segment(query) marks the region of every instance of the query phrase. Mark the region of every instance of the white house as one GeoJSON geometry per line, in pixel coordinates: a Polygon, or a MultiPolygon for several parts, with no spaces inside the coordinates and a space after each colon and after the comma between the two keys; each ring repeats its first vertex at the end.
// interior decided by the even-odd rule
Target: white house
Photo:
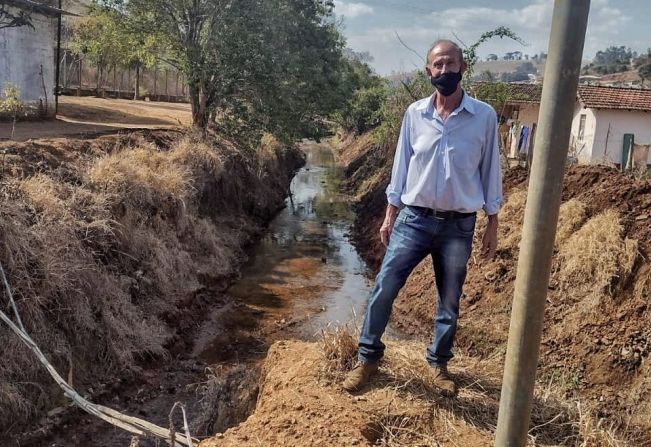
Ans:
{"type": "Polygon", "coordinates": [[[47,101],[48,107],[48,114],[54,114],[55,64],[56,58],[55,51],[57,35],[57,18],[62,11],[43,2],[38,2],[31,0],[2,0],[2,9],[11,15],[17,16],[21,13],[28,14],[32,27],[26,25],[18,27],[0,27],[0,91],[4,90],[5,84],[10,83],[20,88],[22,101],[37,107],[44,107],[47,101]]]}
{"type": "MultiPolygon", "coordinates": [[[[593,85],[579,85],[577,95],[572,124],[570,150],[582,163],[612,163],[618,165],[625,163],[627,152],[634,142],[644,144],[651,143],[651,90],[647,89],[614,87],[593,85]]],[[[502,114],[506,117],[514,119],[534,132],[537,124],[542,90],[542,85],[530,84],[509,84],[509,98],[502,114]]],[[[648,155],[647,164],[651,165],[651,154],[648,155]]]]}

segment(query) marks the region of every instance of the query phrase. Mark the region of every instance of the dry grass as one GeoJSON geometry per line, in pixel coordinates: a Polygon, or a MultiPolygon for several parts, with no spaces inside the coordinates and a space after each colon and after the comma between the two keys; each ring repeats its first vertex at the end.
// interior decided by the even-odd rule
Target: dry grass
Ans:
{"type": "Polygon", "coordinates": [[[324,356],[325,360],[322,367],[322,373],[331,380],[341,379],[345,373],[351,369],[356,362],[357,358],[357,337],[345,326],[341,327],[339,326],[322,331],[321,350],[324,356]]]}
{"type": "Polygon", "coordinates": [[[622,237],[623,229],[617,212],[613,210],[608,210],[590,219],[560,247],[561,266],[558,277],[562,284],[566,287],[575,287],[588,284],[595,293],[612,293],[615,285],[624,283],[632,271],[635,262],[638,256],[637,241],[622,237]]]}
{"type": "MultiPolygon", "coordinates": [[[[455,445],[459,442],[474,446],[493,445],[499,404],[503,358],[500,354],[482,361],[461,355],[457,356],[449,368],[460,388],[456,399],[443,398],[433,383],[431,369],[424,358],[424,345],[420,342],[387,340],[387,352],[374,385],[364,395],[375,409],[366,437],[376,445],[391,447],[455,445]]],[[[556,445],[582,447],[592,446],[621,447],[630,445],[618,438],[613,427],[605,427],[595,417],[593,411],[581,403],[568,402],[560,389],[550,383],[536,385],[528,445],[556,445]]],[[[324,369],[330,379],[336,376],[338,381],[354,362],[356,350],[356,339],[346,327],[326,331],[320,346],[329,365],[324,369]]]]}
{"type": "Polygon", "coordinates": [[[524,212],[527,196],[527,190],[513,190],[500,211],[500,221],[511,223],[507,229],[504,225],[500,226],[500,233],[499,244],[501,248],[510,249],[517,249],[521,239],[521,234],[524,216],[524,212]]]}
{"type": "Polygon", "coordinates": [[[587,209],[584,203],[574,198],[562,204],[560,208],[555,243],[557,247],[562,245],[571,235],[582,226],[587,217],[587,209]]]}
{"type": "MultiPolygon", "coordinates": [[[[118,139],[116,145],[75,153],[74,164],[68,161],[66,151],[57,149],[63,158],[58,168],[21,179],[5,178],[0,184],[0,259],[10,279],[25,326],[58,369],[65,371],[72,367],[77,381],[100,381],[104,375],[138,370],[137,359],[166,356],[165,344],[174,336],[178,301],[190,302],[199,290],[232,277],[242,256],[241,247],[257,229],[258,216],[272,213],[282,201],[284,189],[276,190],[286,179],[282,164],[275,159],[272,174],[282,177],[265,184],[260,181],[254,168],[259,161],[250,155],[242,156],[233,146],[188,135],[172,143],[169,149],[159,148],[138,136],[118,139]]],[[[0,366],[0,427],[34,413],[51,407],[58,392],[49,386],[50,380],[16,338],[0,326],[0,354],[4,360],[0,366]]]]}

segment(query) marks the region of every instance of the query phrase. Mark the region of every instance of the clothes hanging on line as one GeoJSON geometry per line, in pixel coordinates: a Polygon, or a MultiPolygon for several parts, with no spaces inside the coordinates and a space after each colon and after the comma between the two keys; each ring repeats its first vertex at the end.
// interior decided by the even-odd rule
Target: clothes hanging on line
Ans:
{"type": "Polygon", "coordinates": [[[528,149],[528,140],[529,130],[528,126],[522,126],[520,133],[520,137],[518,143],[518,153],[521,154],[526,154],[528,149]]]}
{"type": "Polygon", "coordinates": [[[518,150],[518,138],[520,131],[520,126],[518,122],[513,122],[511,126],[510,135],[510,145],[509,158],[517,158],[518,150]]]}

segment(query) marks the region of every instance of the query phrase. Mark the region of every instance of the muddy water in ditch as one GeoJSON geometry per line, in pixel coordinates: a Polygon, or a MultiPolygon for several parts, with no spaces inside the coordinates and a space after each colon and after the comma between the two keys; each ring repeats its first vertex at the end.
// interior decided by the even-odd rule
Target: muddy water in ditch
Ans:
{"type": "MultiPolygon", "coordinates": [[[[332,150],[328,145],[305,142],[302,147],[307,156],[307,163],[296,175],[291,184],[291,197],[250,254],[248,262],[242,267],[241,278],[226,291],[207,298],[206,312],[195,330],[187,334],[187,344],[191,349],[143,370],[135,377],[100,386],[104,391],[94,396],[93,400],[127,414],[140,417],[162,426],[168,426],[169,411],[176,401],[186,402],[194,435],[200,438],[212,435],[244,420],[255,405],[260,366],[271,343],[277,340],[290,338],[315,339],[328,326],[360,321],[371,286],[365,266],[348,239],[347,232],[353,217],[345,198],[338,194],[342,173],[335,163],[332,150]]],[[[130,435],[78,410],[69,409],[61,416],[47,419],[36,432],[27,434],[16,445],[32,447],[77,446],[126,447],[130,442],[130,435]]],[[[140,439],[140,447],[160,446],[154,440],[140,439]]]]}
{"type": "Polygon", "coordinates": [[[342,174],[341,168],[336,166],[332,150],[329,145],[306,142],[301,145],[307,156],[306,164],[296,175],[291,184],[291,196],[287,200],[286,207],[272,222],[266,235],[256,247],[241,272],[241,279],[227,291],[238,302],[237,318],[239,327],[250,325],[249,332],[234,340],[232,330],[226,335],[227,327],[220,331],[219,327],[224,318],[223,310],[217,311],[213,319],[216,324],[206,324],[196,340],[195,353],[206,362],[217,362],[233,356],[233,352],[224,349],[227,344],[241,354],[245,351],[238,344],[257,345],[251,337],[263,338],[268,342],[281,338],[292,337],[311,339],[330,326],[352,324],[364,310],[371,286],[365,265],[349,241],[347,232],[353,217],[346,199],[338,193],[342,174]]]}

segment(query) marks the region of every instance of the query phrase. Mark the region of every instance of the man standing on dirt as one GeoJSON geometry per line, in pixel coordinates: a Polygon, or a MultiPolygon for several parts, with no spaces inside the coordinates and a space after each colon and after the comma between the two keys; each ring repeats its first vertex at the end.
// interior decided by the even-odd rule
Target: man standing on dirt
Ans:
{"type": "Polygon", "coordinates": [[[433,369],[434,382],[446,396],[456,395],[456,386],[447,369],[447,363],[453,357],[452,349],[457,327],[459,304],[472,246],[477,211],[483,209],[488,216],[488,223],[482,239],[481,255],[485,260],[494,257],[497,244],[498,212],[503,201],[496,113],[490,105],[472,98],[459,85],[466,67],[460,47],[450,40],[438,40],[428,51],[426,71],[436,91],[433,95],[411,104],[405,113],[395,155],[391,181],[386,191],[388,202],[385,218],[380,230],[380,237],[387,250],[370,299],[359,341],[358,364],[346,377],[342,387],[349,391],[359,390],[376,373],[385,348],[381,340],[390,316],[394,300],[415,266],[428,255],[432,257],[439,299],[434,328],[434,342],[427,348],[426,359],[433,369]]]}

